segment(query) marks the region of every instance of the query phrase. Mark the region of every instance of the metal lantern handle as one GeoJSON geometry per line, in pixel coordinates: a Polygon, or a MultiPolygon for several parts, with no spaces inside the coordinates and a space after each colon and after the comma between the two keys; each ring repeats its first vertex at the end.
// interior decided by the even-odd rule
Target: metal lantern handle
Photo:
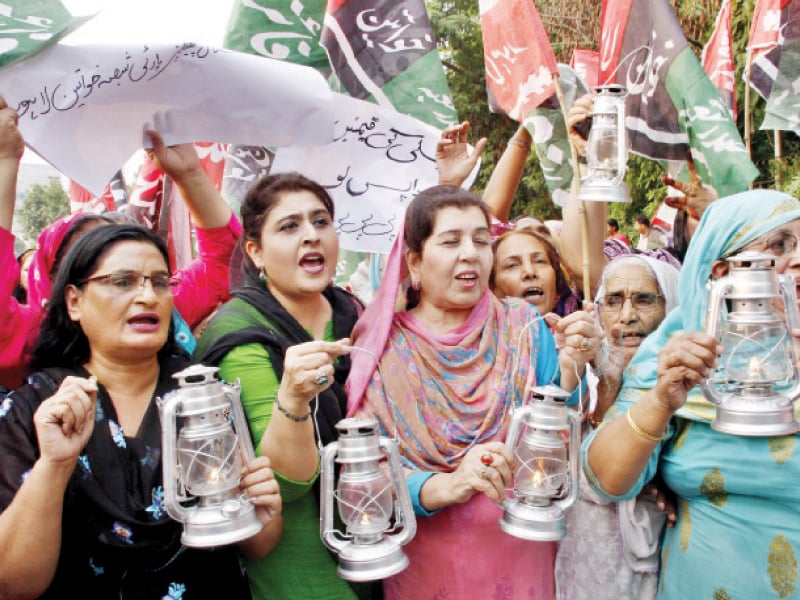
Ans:
{"type": "Polygon", "coordinates": [[[416,532],[416,522],[409,490],[403,474],[399,453],[399,443],[395,440],[380,436],[379,443],[381,448],[387,457],[390,467],[391,478],[396,494],[396,503],[401,510],[395,510],[395,520],[402,518],[402,532],[392,537],[399,545],[404,545],[412,539],[416,532]]]}
{"type": "Polygon", "coordinates": [[[798,299],[794,279],[787,275],[777,275],[778,284],[785,306],[785,312],[787,319],[787,323],[790,329],[800,328],[800,312],[798,312],[798,299]]]}
{"type": "MultiPolygon", "coordinates": [[[[706,333],[718,340],[720,339],[720,320],[715,317],[721,313],[723,301],[733,288],[733,283],[730,276],[726,276],[710,285],[709,302],[706,317],[706,333]]],[[[794,280],[786,275],[776,275],[778,288],[784,303],[786,319],[789,330],[800,328],[800,314],[797,307],[798,300],[794,280]]],[[[712,376],[701,380],[699,384],[703,393],[713,404],[718,405],[723,398],[714,385],[712,376]]],[[[796,398],[800,393],[800,378],[795,380],[792,387],[784,393],[791,398],[796,398]]],[[[792,344],[792,361],[796,361],[792,344]]]]}
{"type": "Polygon", "coordinates": [[[626,127],[625,124],[625,109],[624,96],[621,96],[616,104],[618,125],[618,138],[617,142],[618,156],[618,170],[617,175],[614,180],[614,185],[618,185],[622,183],[627,170],[627,162],[628,156],[626,127]]]}
{"type": "Polygon", "coordinates": [[[510,455],[514,456],[514,450],[519,439],[520,431],[521,431],[520,422],[532,412],[532,408],[530,404],[525,404],[527,405],[515,407],[512,412],[510,425],[509,426],[509,434],[505,443],[506,449],[510,455]]]}
{"type": "Polygon", "coordinates": [[[235,429],[245,464],[248,464],[256,458],[252,442],[250,438],[249,428],[240,399],[240,385],[238,380],[233,384],[222,382],[223,393],[230,405],[235,429]]]}
{"type": "MultiPolygon", "coordinates": [[[[577,501],[579,489],[580,453],[580,434],[581,422],[579,414],[574,410],[567,407],[567,418],[569,437],[569,459],[574,468],[570,468],[570,484],[567,496],[553,502],[557,505],[566,508],[570,507],[577,501]]],[[[520,423],[531,414],[534,407],[530,404],[513,409],[508,438],[505,443],[506,449],[512,457],[522,429],[520,423]]],[[[500,505],[507,508],[511,500],[507,497],[500,505]]]]}
{"type": "Polygon", "coordinates": [[[569,426],[569,452],[570,462],[573,468],[570,468],[570,488],[566,497],[555,502],[558,505],[565,509],[574,505],[578,498],[579,492],[579,478],[581,467],[580,447],[581,441],[581,419],[579,413],[573,409],[568,409],[567,417],[569,426]]]}
{"type": "Polygon", "coordinates": [[[162,437],[162,461],[167,457],[173,457],[176,464],[170,465],[163,462],[163,473],[164,501],[167,512],[172,519],[183,522],[189,519],[191,513],[179,503],[178,482],[181,476],[179,463],[177,462],[176,445],[176,420],[180,399],[177,389],[165,395],[164,399],[159,399],[161,419],[162,437]],[[168,475],[170,471],[174,473],[174,477],[168,475]]]}
{"type": "Polygon", "coordinates": [[[338,450],[339,443],[335,441],[328,444],[323,448],[321,458],[320,488],[323,492],[322,507],[320,514],[320,526],[321,538],[327,547],[338,554],[346,546],[347,541],[336,536],[337,530],[333,527],[334,504],[334,494],[324,492],[333,489],[334,465],[334,459],[338,450]]]}
{"type": "MultiPolygon", "coordinates": [[[[732,283],[730,276],[726,276],[711,284],[708,307],[706,314],[706,333],[718,340],[720,339],[720,322],[715,316],[721,314],[722,303],[725,297],[732,289],[732,283]]],[[[703,393],[713,404],[717,405],[722,401],[723,397],[717,390],[713,382],[713,373],[710,377],[701,379],[700,386],[703,393]]]]}
{"type": "MultiPolygon", "coordinates": [[[[412,539],[416,532],[416,521],[413,510],[413,506],[407,484],[403,478],[403,470],[400,463],[398,443],[394,440],[382,436],[378,439],[380,447],[386,456],[390,466],[391,477],[400,511],[395,510],[395,519],[402,519],[402,532],[392,536],[392,540],[400,545],[404,545],[412,539]]],[[[329,549],[339,553],[348,545],[348,541],[337,536],[338,531],[334,527],[333,523],[334,509],[334,494],[323,494],[322,505],[320,516],[320,531],[322,540],[329,549]]],[[[335,465],[335,459],[339,446],[338,442],[332,442],[323,447],[321,459],[320,490],[332,490],[335,465]]]]}
{"type": "MultiPolygon", "coordinates": [[[[787,275],[777,275],[779,289],[784,303],[787,324],[790,332],[794,329],[800,328],[800,312],[798,309],[798,299],[794,279],[787,275]]],[[[793,400],[800,396],[800,378],[796,378],[791,388],[784,393],[793,400]]],[[[790,359],[792,364],[796,364],[797,357],[794,350],[794,340],[789,344],[791,353],[790,359]]]]}

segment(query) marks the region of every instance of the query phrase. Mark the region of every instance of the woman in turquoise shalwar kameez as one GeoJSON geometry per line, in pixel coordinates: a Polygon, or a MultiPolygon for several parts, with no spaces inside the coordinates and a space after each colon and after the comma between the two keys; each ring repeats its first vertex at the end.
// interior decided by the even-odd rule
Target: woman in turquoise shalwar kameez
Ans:
{"type": "Polygon", "coordinates": [[[797,558],[800,553],[800,448],[796,448],[798,435],[775,438],[742,437],[716,432],[709,427],[715,411],[696,384],[713,369],[723,347],[702,331],[708,302],[707,280],[727,274],[723,259],[746,248],[776,254],[776,271],[800,278],[800,201],[779,192],[755,190],[718,200],[707,210],[687,252],[679,283],[680,304],[642,345],[625,373],[623,388],[605,418],[604,425],[583,443],[584,466],[588,479],[599,494],[610,501],[634,498],[658,470],[678,498],[678,520],[675,527],[667,530],[662,547],[659,599],[735,599],[800,598],[797,558]]]}

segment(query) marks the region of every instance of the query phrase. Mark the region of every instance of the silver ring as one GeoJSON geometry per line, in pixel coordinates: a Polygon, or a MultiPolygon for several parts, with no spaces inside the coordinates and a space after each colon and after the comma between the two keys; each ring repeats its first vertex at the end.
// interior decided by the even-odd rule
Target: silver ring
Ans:
{"type": "Polygon", "coordinates": [[[479,470],[479,477],[484,480],[488,480],[489,479],[488,474],[488,469],[484,467],[479,470]]]}
{"type": "Polygon", "coordinates": [[[322,387],[327,385],[329,381],[328,377],[323,371],[318,371],[316,377],[314,381],[318,386],[322,387]]]}

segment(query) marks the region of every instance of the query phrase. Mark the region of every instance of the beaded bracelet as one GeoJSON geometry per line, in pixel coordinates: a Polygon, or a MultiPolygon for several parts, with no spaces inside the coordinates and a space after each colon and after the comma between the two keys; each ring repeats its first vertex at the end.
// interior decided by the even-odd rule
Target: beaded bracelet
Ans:
{"type": "Polygon", "coordinates": [[[309,419],[311,415],[310,411],[303,416],[299,417],[291,413],[282,406],[276,395],[275,400],[275,405],[280,413],[282,413],[284,416],[297,423],[305,421],[309,419]]]}
{"type": "Polygon", "coordinates": [[[626,412],[626,418],[628,423],[631,428],[637,435],[646,440],[656,442],[663,440],[665,436],[665,432],[660,435],[654,435],[647,432],[642,429],[634,420],[631,413],[629,408],[626,412]]]}

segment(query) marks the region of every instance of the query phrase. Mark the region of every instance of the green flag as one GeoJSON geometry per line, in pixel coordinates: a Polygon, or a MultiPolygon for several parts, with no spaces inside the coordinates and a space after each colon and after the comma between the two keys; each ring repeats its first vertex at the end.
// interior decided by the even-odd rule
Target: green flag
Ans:
{"type": "Polygon", "coordinates": [[[304,0],[304,2],[278,2],[237,0],[232,11],[224,43],[226,48],[313,67],[327,76],[330,72],[330,64],[325,49],[319,44],[326,4],[326,0],[304,0]]]}
{"type": "Polygon", "coordinates": [[[86,21],[90,16],[73,17],[59,0],[7,0],[5,4],[0,4],[0,68],[29,57],[51,45],[86,21]]]}
{"type": "MultiPolygon", "coordinates": [[[[554,203],[558,206],[563,206],[569,194],[573,177],[573,167],[571,159],[571,151],[562,110],[556,96],[553,95],[541,105],[526,115],[523,122],[530,133],[544,177],[554,203]]],[[[589,92],[586,85],[573,69],[564,64],[559,64],[560,82],[569,109],[577,98],[589,92]]]]}

